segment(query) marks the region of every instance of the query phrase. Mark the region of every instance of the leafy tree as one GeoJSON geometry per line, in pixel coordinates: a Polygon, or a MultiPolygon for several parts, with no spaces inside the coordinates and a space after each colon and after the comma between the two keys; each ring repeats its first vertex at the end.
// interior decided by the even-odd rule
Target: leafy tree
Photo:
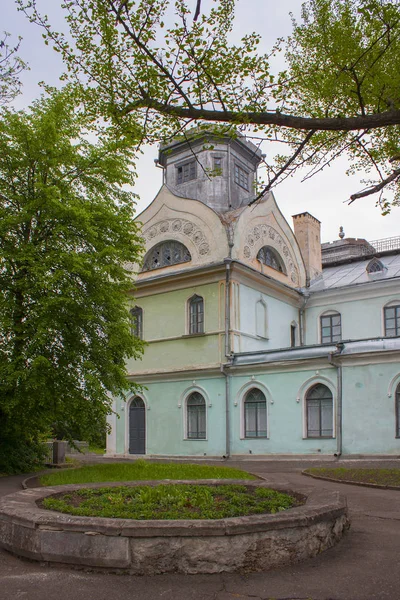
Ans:
{"type": "MultiPolygon", "coordinates": [[[[175,4],[176,24],[167,27],[171,2],[164,0],[70,0],[64,4],[69,27],[68,38],[54,31],[37,9],[35,0],[16,0],[32,19],[43,27],[46,41],[62,53],[68,68],[68,76],[83,85],[82,90],[91,92],[86,99],[94,113],[103,115],[127,130],[141,125],[140,139],[151,140],[168,137],[196,123],[221,123],[233,134],[238,126],[254,128],[266,140],[284,142],[288,150],[267,165],[267,183],[263,192],[304,165],[308,165],[311,174],[323,168],[338,156],[345,154],[352,160],[351,170],[363,169],[372,174],[364,189],[352,196],[352,200],[388,189],[395,190],[395,203],[399,203],[400,153],[399,128],[400,120],[400,4],[391,0],[308,0],[303,6],[301,22],[293,21],[293,33],[286,42],[280,39],[267,55],[258,53],[260,37],[252,32],[244,37],[238,45],[230,42],[234,18],[235,0],[214,0],[211,10],[206,15],[199,0],[177,0],[175,4]],[[274,73],[271,60],[282,48],[286,51],[287,69],[274,73]]],[[[389,205],[381,198],[384,211],[389,205]]]]}
{"type": "Polygon", "coordinates": [[[0,40],[0,105],[3,105],[13,100],[20,91],[21,83],[19,79],[19,74],[28,67],[26,65],[17,54],[20,46],[21,38],[18,38],[18,42],[14,45],[10,45],[9,40],[10,35],[5,32],[0,40]]]}
{"type": "Polygon", "coordinates": [[[128,383],[125,365],[128,357],[140,357],[143,343],[131,335],[126,293],[132,286],[130,273],[123,265],[137,262],[142,248],[137,226],[133,221],[134,205],[132,194],[125,187],[133,183],[132,159],[134,154],[125,138],[113,139],[105,130],[97,143],[90,143],[89,119],[82,114],[73,95],[65,89],[35,103],[28,112],[4,110],[0,120],[0,437],[1,441],[0,466],[8,464],[7,448],[13,447],[16,464],[27,446],[36,448],[41,436],[55,427],[71,438],[78,430],[87,440],[93,430],[111,410],[111,395],[127,392],[133,385],[128,383]]]}

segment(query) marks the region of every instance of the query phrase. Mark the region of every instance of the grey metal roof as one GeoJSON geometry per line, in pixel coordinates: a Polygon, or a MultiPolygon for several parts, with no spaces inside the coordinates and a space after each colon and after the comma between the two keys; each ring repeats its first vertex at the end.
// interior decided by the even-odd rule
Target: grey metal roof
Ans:
{"type": "Polygon", "coordinates": [[[387,280],[398,277],[400,278],[400,254],[393,254],[379,257],[380,262],[384,265],[385,269],[381,272],[368,274],[366,268],[373,257],[368,257],[367,259],[349,263],[324,268],[321,277],[311,282],[310,288],[310,292],[314,292],[377,281],[387,280]]]}

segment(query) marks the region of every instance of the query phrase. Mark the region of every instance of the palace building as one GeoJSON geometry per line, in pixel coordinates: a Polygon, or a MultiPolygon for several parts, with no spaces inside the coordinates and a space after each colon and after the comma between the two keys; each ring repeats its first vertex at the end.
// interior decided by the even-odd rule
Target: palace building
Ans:
{"type": "Polygon", "coordinates": [[[147,342],[142,360],[128,363],[129,378],[143,385],[143,392],[130,397],[113,399],[115,414],[110,417],[111,430],[107,443],[108,456],[143,455],[185,457],[213,457],[357,455],[400,455],[400,237],[370,242],[345,237],[342,231],[337,241],[321,245],[319,221],[307,212],[293,216],[293,231],[281,213],[272,192],[253,203],[257,169],[262,153],[241,135],[233,138],[206,131],[190,140],[176,140],[160,147],[158,163],[164,169],[164,184],[153,202],[138,217],[147,249],[142,264],[131,267],[137,272],[131,310],[133,333],[147,342]]]}

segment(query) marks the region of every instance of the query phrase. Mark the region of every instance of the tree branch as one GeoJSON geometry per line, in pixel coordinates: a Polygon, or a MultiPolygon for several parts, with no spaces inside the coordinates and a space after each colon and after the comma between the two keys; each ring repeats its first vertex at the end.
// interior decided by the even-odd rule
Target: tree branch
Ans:
{"type": "Polygon", "coordinates": [[[380,182],[380,183],[370,187],[363,191],[357,193],[350,196],[349,205],[357,199],[369,196],[374,194],[380,191],[390,183],[396,180],[400,175],[400,168],[394,171],[390,176],[380,182]]]}
{"type": "Polygon", "coordinates": [[[387,111],[377,114],[370,114],[348,117],[339,117],[319,118],[294,116],[278,112],[259,112],[211,110],[203,108],[178,106],[164,103],[149,97],[128,104],[119,113],[122,118],[136,109],[149,108],[162,114],[179,118],[217,122],[229,122],[237,124],[274,125],[298,130],[315,131],[351,131],[363,129],[380,128],[400,124],[400,110],[387,111]]]}

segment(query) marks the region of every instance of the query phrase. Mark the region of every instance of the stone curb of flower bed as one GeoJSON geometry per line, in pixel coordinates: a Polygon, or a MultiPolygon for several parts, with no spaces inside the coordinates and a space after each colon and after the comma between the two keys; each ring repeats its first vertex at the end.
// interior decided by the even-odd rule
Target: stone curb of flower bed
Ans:
{"type": "MultiPolygon", "coordinates": [[[[185,484],[200,485],[240,484],[252,487],[271,487],[269,483],[244,480],[220,480],[175,480],[122,482],[69,485],[28,489],[3,497],[0,502],[0,546],[15,554],[37,560],[149,575],[169,572],[192,573],[207,573],[263,570],[294,563],[313,556],[337,543],[349,526],[346,500],[340,493],[299,488],[296,493],[307,493],[307,499],[304,505],[278,513],[212,520],[138,521],[110,518],[73,516],[39,508],[36,503],[49,496],[77,489],[145,485],[185,484]]],[[[289,486],[279,486],[274,483],[272,487],[282,492],[291,493],[289,486]]]]}
{"type": "Polygon", "coordinates": [[[400,486],[383,485],[365,482],[358,482],[349,480],[345,480],[324,476],[305,472],[307,471],[302,471],[302,475],[304,475],[312,478],[317,479],[328,481],[335,483],[342,483],[348,485],[352,485],[364,487],[369,487],[378,489],[382,489],[395,490],[400,491],[400,486]]]}

